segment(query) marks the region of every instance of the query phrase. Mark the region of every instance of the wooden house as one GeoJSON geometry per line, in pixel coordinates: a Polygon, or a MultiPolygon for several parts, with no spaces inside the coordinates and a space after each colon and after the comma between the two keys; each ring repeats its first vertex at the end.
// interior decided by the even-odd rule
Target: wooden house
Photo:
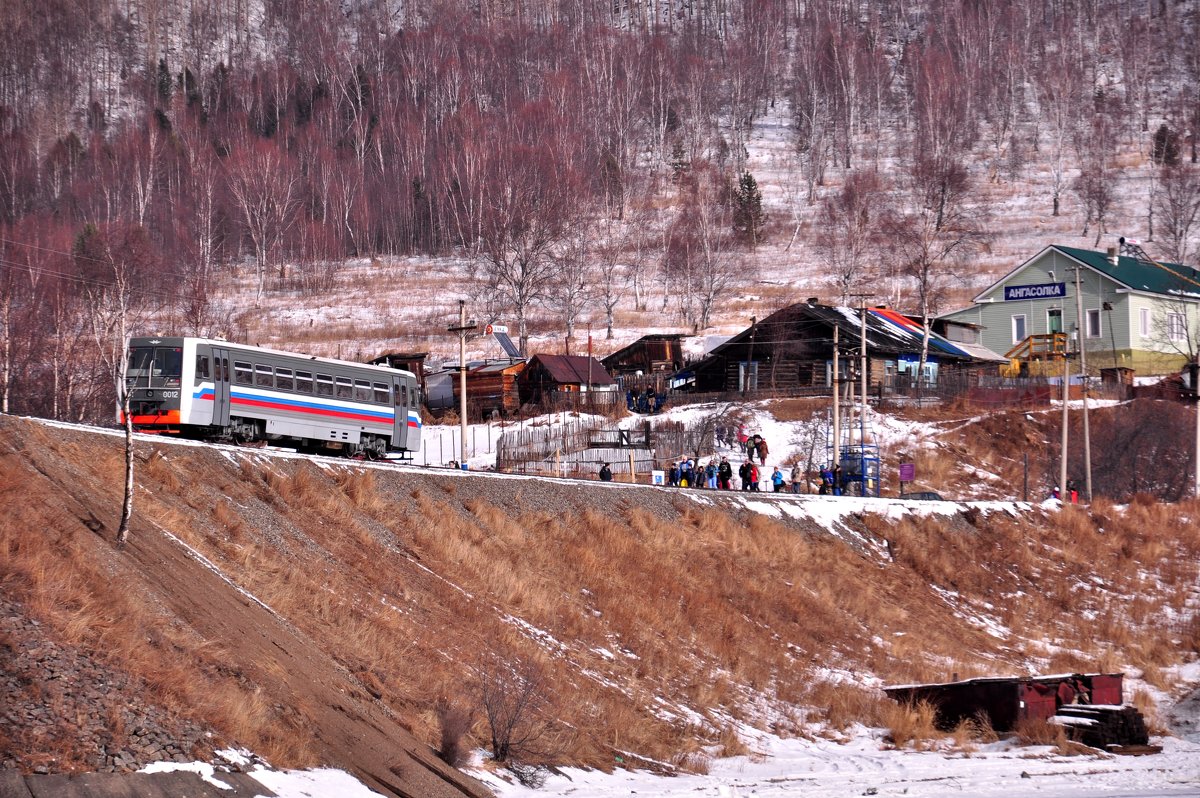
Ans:
{"type": "MultiPolygon", "coordinates": [[[[527,366],[526,361],[506,359],[486,362],[482,364],[470,364],[466,379],[468,403],[472,411],[477,411],[486,416],[496,411],[502,415],[513,414],[519,410],[521,403],[518,381],[527,366]]],[[[455,379],[453,388],[457,402],[458,383],[455,379]]]]}
{"type": "Polygon", "coordinates": [[[682,345],[683,334],[648,334],[600,360],[611,376],[626,387],[643,387],[641,383],[656,385],[682,369],[684,365],[682,345]]]}
{"type": "MultiPolygon", "coordinates": [[[[816,395],[828,392],[833,382],[834,329],[837,333],[840,375],[843,380],[855,376],[860,364],[863,321],[862,309],[821,305],[811,301],[779,310],[715,348],[707,357],[690,368],[697,391],[734,392],[761,390],[816,395]]],[[[921,326],[910,318],[886,308],[865,309],[868,382],[873,392],[906,381],[916,383],[922,348],[921,326]]],[[[937,385],[941,373],[962,371],[1002,361],[997,355],[987,353],[981,347],[956,344],[936,334],[931,334],[922,382],[927,385],[937,385]]]]}
{"type": "Polygon", "coordinates": [[[593,357],[583,356],[539,354],[532,357],[518,379],[522,402],[528,404],[549,403],[562,394],[584,394],[589,393],[604,395],[591,397],[598,403],[609,404],[617,393],[617,384],[600,361],[593,357]]]}
{"type": "Polygon", "coordinates": [[[397,352],[381,355],[368,362],[374,365],[380,365],[412,372],[417,377],[417,384],[423,397],[427,395],[425,368],[425,362],[428,356],[429,352],[397,352]]]}

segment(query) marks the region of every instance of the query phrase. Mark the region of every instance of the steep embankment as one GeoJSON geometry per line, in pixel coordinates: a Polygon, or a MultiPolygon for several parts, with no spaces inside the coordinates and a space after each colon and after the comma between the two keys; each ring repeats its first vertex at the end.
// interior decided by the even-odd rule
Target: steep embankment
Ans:
{"type": "MultiPolygon", "coordinates": [[[[1160,684],[1162,669],[1195,652],[1200,631],[1194,619],[1200,535],[1188,519],[1198,508],[1147,504],[1060,513],[1003,505],[909,507],[817,498],[747,497],[311,460],[277,453],[139,439],[137,513],[126,550],[111,547],[121,483],[120,437],[0,416],[0,489],[7,512],[0,528],[0,583],[12,623],[0,629],[0,645],[19,650],[37,628],[52,645],[120,675],[96,711],[113,739],[72,732],[86,726],[69,698],[50,703],[53,735],[42,718],[12,717],[0,737],[0,758],[55,769],[95,767],[98,747],[130,753],[117,767],[162,756],[142,749],[133,723],[151,727],[154,743],[196,727],[213,732],[203,745],[243,744],[279,765],[334,763],[400,795],[477,793],[479,786],[433,757],[429,745],[452,747],[456,716],[474,720],[475,746],[490,743],[484,708],[520,696],[532,707],[514,740],[514,758],[611,766],[616,762],[699,767],[712,744],[736,751],[735,722],[798,732],[815,719],[831,727],[876,717],[877,683],[1016,671],[1135,667],[1160,684]],[[146,710],[129,722],[120,714],[130,699],[146,710]]],[[[25,656],[8,675],[34,704],[47,679],[45,659],[25,656]]]]}

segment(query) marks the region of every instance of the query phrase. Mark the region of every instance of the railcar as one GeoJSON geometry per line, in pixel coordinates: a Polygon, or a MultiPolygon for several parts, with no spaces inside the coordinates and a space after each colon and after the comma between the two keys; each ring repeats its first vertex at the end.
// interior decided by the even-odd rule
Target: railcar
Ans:
{"type": "Polygon", "coordinates": [[[421,447],[420,397],[415,375],[403,370],[296,354],[214,340],[188,337],[136,337],[129,339],[127,380],[132,424],[137,430],[206,439],[293,444],[304,450],[335,450],[344,454],[382,457],[391,452],[407,455],[421,447]]]}

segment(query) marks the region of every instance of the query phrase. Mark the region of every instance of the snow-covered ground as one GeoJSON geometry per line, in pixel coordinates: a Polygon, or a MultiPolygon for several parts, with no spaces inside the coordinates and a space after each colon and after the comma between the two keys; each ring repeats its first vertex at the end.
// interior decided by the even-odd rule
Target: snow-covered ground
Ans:
{"type": "MultiPolygon", "coordinates": [[[[616,769],[612,773],[566,768],[547,775],[544,785],[535,789],[519,785],[508,772],[477,767],[471,771],[501,798],[614,798],[637,795],[658,798],[796,798],[836,798],[867,795],[936,798],[950,795],[1004,798],[1032,795],[1054,798],[1200,796],[1200,742],[1171,737],[1157,738],[1163,753],[1144,756],[1085,755],[1063,756],[1044,746],[1022,747],[1010,741],[954,749],[947,740],[939,751],[894,750],[884,743],[882,729],[852,728],[845,739],[833,740],[816,735],[808,739],[784,739],[750,729],[741,729],[750,754],[708,762],[708,774],[664,776],[646,771],[616,769]]],[[[378,795],[350,775],[340,770],[275,771],[258,765],[247,772],[281,798],[363,798],[378,795]]],[[[142,771],[190,770],[216,786],[222,784],[212,765],[160,763],[142,771]]]]}
{"type": "Polygon", "coordinates": [[[592,798],[614,798],[634,795],[658,798],[696,798],[703,795],[724,798],[828,798],[870,795],[927,798],[955,795],[978,798],[1038,795],[1046,798],[1200,796],[1200,744],[1165,737],[1162,754],[1138,757],[1103,755],[1060,757],[1046,747],[1018,747],[1007,741],[981,746],[973,751],[926,752],[887,750],[881,739],[882,731],[858,728],[849,742],[842,743],[820,738],[785,740],[762,734],[749,741],[750,755],[712,761],[709,774],[661,777],[644,772],[617,770],[611,774],[570,769],[549,776],[543,786],[536,790],[484,773],[485,782],[502,798],[574,796],[592,798]]]}

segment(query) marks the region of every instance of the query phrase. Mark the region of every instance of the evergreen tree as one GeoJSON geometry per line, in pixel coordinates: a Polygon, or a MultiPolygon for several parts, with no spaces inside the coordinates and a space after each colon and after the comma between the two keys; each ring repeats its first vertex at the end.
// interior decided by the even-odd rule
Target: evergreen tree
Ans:
{"type": "Polygon", "coordinates": [[[1153,137],[1152,150],[1152,160],[1156,165],[1172,167],[1180,164],[1180,149],[1179,134],[1171,129],[1164,122],[1156,131],[1153,137]]]}
{"type": "Polygon", "coordinates": [[[752,173],[744,172],[740,178],[737,186],[732,193],[733,207],[733,230],[739,239],[753,248],[759,243],[767,217],[762,206],[762,194],[752,173]]]}

